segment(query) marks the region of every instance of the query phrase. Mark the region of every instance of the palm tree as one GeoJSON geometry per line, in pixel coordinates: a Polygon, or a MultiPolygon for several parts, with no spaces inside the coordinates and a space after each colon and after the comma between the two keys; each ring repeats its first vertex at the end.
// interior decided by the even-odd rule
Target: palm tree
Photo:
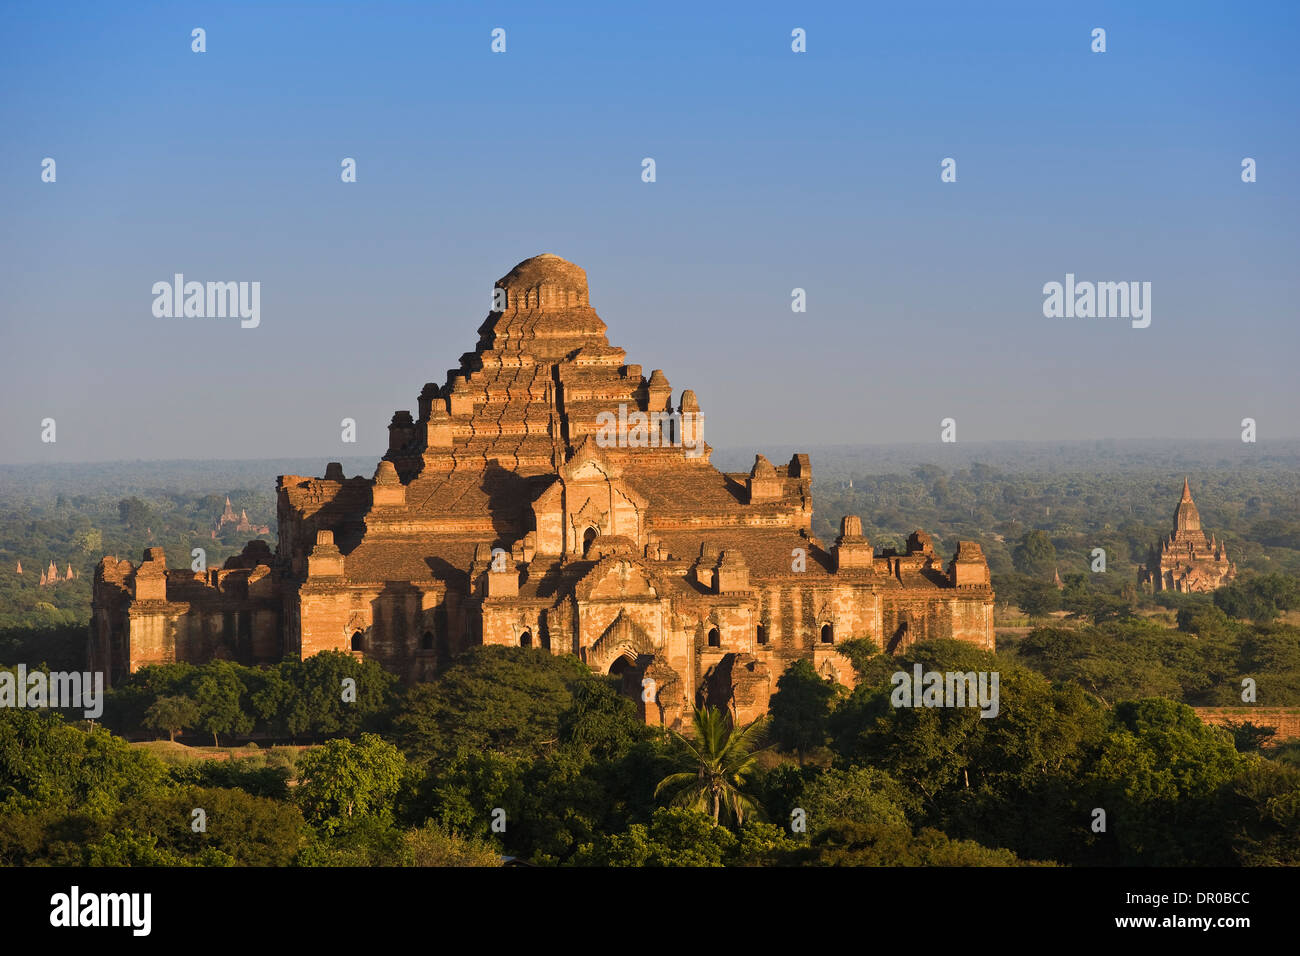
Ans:
{"type": "Polygon", "coordinates": [[[675,745],[675,756],[684,769],[661,779],[654,792],[656,799],[662,793],[676,790],[670,804],[711,813],[716,826],[724,813],[742,824],[746,813],[761,815],[762,808],[742,791],[747,778],[755,768],[766,730],[767,718],[762,717],[737,730],[727,711],[707,707],[694,710],[692,740],[674,731],[669,731],[675,745]]]}

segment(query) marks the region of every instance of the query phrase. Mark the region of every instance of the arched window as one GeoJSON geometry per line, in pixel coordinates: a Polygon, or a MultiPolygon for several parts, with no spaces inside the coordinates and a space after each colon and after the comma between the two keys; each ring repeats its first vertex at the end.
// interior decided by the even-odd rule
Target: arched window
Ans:
{"type": "Polygon", "coordinates": [[[762,624],[759,624],[756,629],[756,640],[757,644],[764,645],[768,643],[768,631],[766,626],[762,624]]]}
{"type": "Polygon", "coordinates": [[[430,651],[434,650],[434,637],[432,631],[426,631],[422,634],[420,648],[423,651],[430,651]]]}
{"type": "Polygon", "coordinates": [[[713,647],[720,647],[720,633],[718,628],[714,627],[709,630],[707,638],[708,646],[713,647]]]}
{"type": "Polygon", "coordinates": [[[827,623],[822,626],[820,634],[821,643],[828,644],[833,643],[833,629],[831,624],[827,623]]]}
{"type": "Polygon", "coordinates": [[[584,533],[583,538],[583,551],[584,557],[588,552],[592,544],[598,535],[597,529],[593,527],[589,527],[584,533]]]}
{"type": "Polygon", "coordinates": [[[364,635],[360,630],[353,633],[351,640],[351,649],[354,651],[364,651],[364,635]]]}
{"type": "Polygon", "coordinates": [[[530,630],[524,630],[520,636],[519,641],[521,647],[532,647],[532,635],[530,630]]]}

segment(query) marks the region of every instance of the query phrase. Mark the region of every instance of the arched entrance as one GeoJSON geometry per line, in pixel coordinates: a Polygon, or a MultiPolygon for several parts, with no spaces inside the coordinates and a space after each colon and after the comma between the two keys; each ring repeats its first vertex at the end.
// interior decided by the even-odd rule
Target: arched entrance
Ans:
{"type": "Polygon", "coordinates": [[[592,544],[598,535],[597,529],[593,527],[588,527],[584,533],[583,538],[583,555],[586,556],[589,551],[592,544]]]}
{"type": "Polygon", "coordinates": [[[625,654],[618,657],[611,663],[608,673],[612,676],[622,677],[628,671],[635,666],[635,662],[629,655],[625,654]]]}

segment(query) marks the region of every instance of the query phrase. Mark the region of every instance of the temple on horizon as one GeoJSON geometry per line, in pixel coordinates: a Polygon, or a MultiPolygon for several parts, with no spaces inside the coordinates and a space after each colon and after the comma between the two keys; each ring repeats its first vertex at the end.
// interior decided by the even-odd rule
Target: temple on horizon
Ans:
{"type": "Polygon", "coordinates": [[[1174,529],[1171,535],[1150,552],[1147,563],[1138,572],[1139,583],[1152,591],[1205,592],[1212,591],[1232,580],[1236,573],[1235,565],[1227,559],[1225,545],[1213,536],[1207,539],[1202,529],[1199,512],[1192,498],[1189,482],[1185,476],[1183,492],[1174,514],[1174,529]]]}

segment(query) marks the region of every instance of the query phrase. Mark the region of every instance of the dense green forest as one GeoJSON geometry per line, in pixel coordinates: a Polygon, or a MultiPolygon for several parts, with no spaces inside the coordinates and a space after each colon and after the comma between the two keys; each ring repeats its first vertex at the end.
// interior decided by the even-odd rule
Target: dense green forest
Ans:
{"type": "Polygon", "coordinates": [[[326,743],[304,750],[280,747],[221,762],[178,759],[166,742],[154,750],[130,745],[107,728],[31,710],[0,710],[0,863],[12,865],[495,865],[507,855],[538,865],[1300,865],[1300,760],[1292,748],[1258,753],[1258,737],[1206,726],[1185,705],[1156,697],[1105,703],[1075,682],[1053,682],[1015,660],[953,642],[934,642],[889,659],[855,643],[845,647],[860,677],[852,693],[823,681],[805,661],[781,676],[769,720],[743,729],[708,711],[699,714],[692,742],[645,727],[609,678],[595,675],[574,658],[526,648],[475,647],[456,658],[435,681],[404,690],[343,653],[276,672],[229,665],[145,668],[114,693],[108,723],[122,729],[151,724],[160,738],[190,728],[217,734],[272,728],[322,736],[326,743]],[[891,672],[915,664],[928,670],[997,671],[1001,679],[1000,719],[985,720],[969,708],[901,708],[891,705],[891,672]],[[339,704],[332,691],[349,675],[358,681],[356,702],[339,704]]]}

